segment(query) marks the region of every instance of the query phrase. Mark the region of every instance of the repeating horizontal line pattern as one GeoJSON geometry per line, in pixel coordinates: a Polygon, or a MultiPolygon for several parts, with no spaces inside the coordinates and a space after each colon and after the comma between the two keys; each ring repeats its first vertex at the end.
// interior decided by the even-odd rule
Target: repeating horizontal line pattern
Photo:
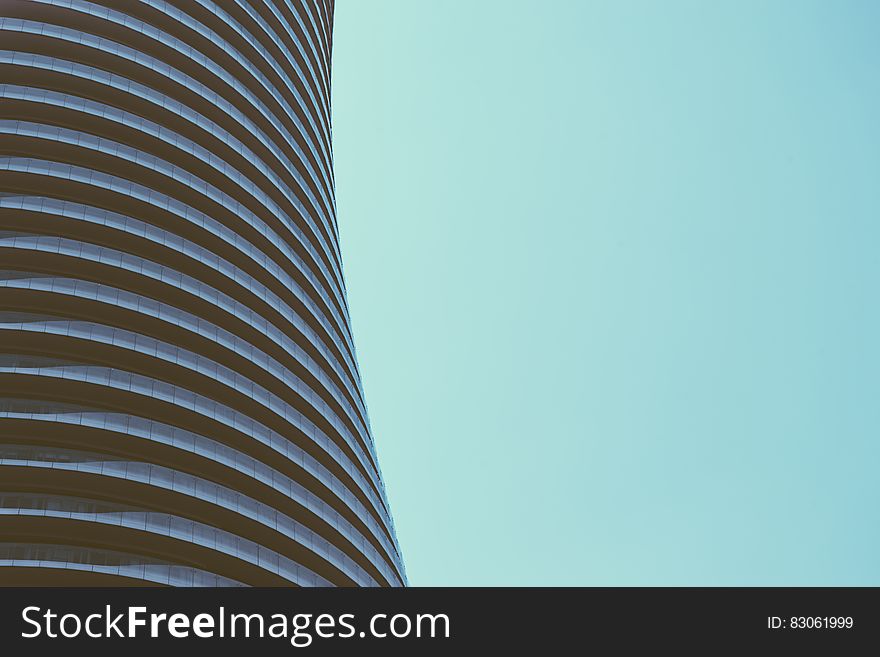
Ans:
{"type": "Polygon", "coordinates": [[[0,558],[0,569],[21,581],[88,583],[157,586],[403,586],[408,582],[373,442],[350,325],[336,223],[330,116],[330,67],[333,3],[322,0],[138,0],[10,0],[0,5],[0,558]]]}

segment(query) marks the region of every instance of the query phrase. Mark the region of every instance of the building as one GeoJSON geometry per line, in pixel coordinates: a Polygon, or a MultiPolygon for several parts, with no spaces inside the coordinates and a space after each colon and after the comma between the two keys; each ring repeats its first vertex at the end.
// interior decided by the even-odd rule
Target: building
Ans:
{"type": "Polygon", "coordinates": [[[0,6],[0,582],[9,584],[259,586],[405,585],[406,576],[373,444],[351,333],[336,226],[329,104],[333,0],[187,0],[155,1],[5,0],[0,6]]]}

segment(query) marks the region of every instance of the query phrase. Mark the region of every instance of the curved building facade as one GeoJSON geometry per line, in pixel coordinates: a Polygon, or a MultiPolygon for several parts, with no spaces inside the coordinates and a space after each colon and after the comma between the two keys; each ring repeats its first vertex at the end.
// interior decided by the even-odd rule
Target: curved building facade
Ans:
{"type": "Polygon", "coordinates": [[[330,127],[330,70],[333,0],[4,0],[0,5],[0,583],[29,584],[232,586],[402,586],[406,578],[372,438],[351,333],[336,225],[330,127]]]}

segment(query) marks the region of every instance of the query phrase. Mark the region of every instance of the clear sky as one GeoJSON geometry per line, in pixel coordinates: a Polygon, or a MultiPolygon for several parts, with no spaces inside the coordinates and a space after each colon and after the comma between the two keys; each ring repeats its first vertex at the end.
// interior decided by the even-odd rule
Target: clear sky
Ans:
{"type": "Polygon", "coordinates": [[[353,325],[372,423],[411,583],[417,585],[609,585],[880,584],[880,2],[860,1],[337,0],[334,46],[334,132],[339,218],[353,325]]]}

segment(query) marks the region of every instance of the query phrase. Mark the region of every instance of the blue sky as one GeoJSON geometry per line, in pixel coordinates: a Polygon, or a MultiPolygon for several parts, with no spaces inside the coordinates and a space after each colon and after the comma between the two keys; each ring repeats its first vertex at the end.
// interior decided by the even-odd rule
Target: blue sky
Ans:
{"type": "Polygon", "coordinates": [[[336,10],[333,75],[334,143],[339,221],[354,330],[374,432],[412,584],[421,585],[880,584],[878,497],[880,358],[880,121],[880,5],[867,1],[719,1],[338,0],[336,10]]]}

